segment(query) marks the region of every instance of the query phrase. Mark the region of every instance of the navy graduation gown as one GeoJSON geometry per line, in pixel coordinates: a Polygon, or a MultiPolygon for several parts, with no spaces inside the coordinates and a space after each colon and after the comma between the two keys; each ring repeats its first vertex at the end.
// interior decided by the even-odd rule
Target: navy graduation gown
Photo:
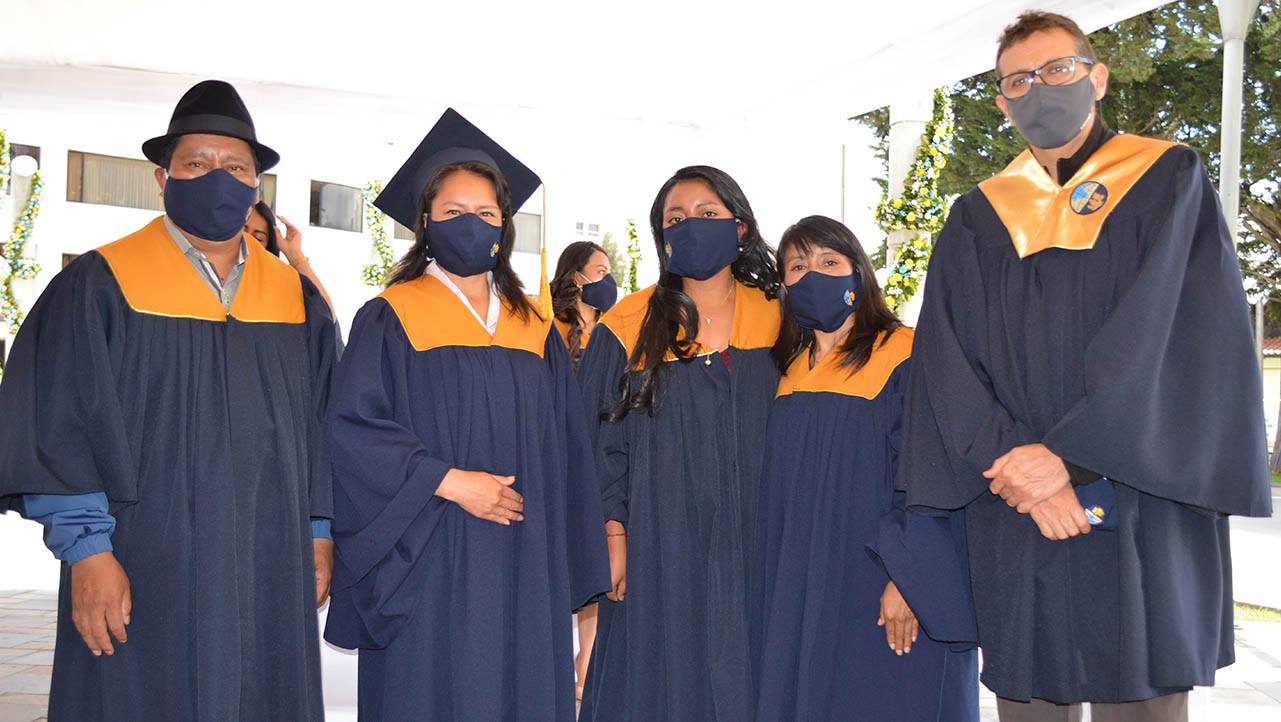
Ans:
{"type": "Polygon", "coordinates": [[[627,531],[627,586],[625,602],[599,601],[597,635],[583,694],[581,720],[647,722],[686,720],[742,722],[752,719],[748,616],[757,499],[766,417],[779,377],[768,352],[780,327],[778,305],[757,289],[738,286],[730,345],[731,370],[717,353],[709,351],[688,362],[668,361],[661,398],[653,414],[635,410],[619,422],[600,422],[600,412],[612,409],[653,288],[624,297],[603,317],[594,330],[579,371],[595,445],[607,519],[622,521],[627,531]]]}
{"type": "Polygon", "coordinates": [[[330,474],[322,426],[335,352],[334,328],[326,304],[313,285],[251,240],[244,273],[230,311],[215,298],[157,218],[139,232],[79,257],[55,277],[33,308],[17,338],[0,390],[0,418],[7,420],[0,438],[0,493],[12,506],[17,494],[106,494],[117,523],[112,539],[115,556],[130,579],[133,608],[127,643],[115,645],[114,656],[93,657],[72,623],[68,565],[63,565],[49,720],[210,721],[323,720],[310,519],[331,515],[330,474]]]}
{"type": "Polygon", "coordinates": [[[359,703],[362,722],[413,720],[573,722],[575,710],[571,612],[609,587],[603,513],[578,390],[560,334],[535,315],[525,322],[504,307],[493,339],[445,284],[429,275],[388,289],[357,314],[336,379],[329,425],[335,483],[335,578],[325,638],[340,647],[359,648],[359,703]],[[445,473],[453,467],[515,476],[514,488],[524,497],[524,521],[505,526],[474,517],[456,504],[433,496],[445,473]]]}
{"type": "Polygon", "coordinates": [[[851,375],[835,350],[811,370],[808,351],[800,354],[784,377],[769,417],[758,520],[752,644],[757,693],[756,722],[860,720],[929,720],[967,722],[978,720],[976,637],[961,522],[906,513],[893,488],[913,331],[902,327],[878,341],[869,362],[851,375]],[[884,628],[877,626],[881,596],[892,577],[923,627],[909,654],[898,656],[888,646],[884,628]]]}
{"type": "Polygon", "coordinates": [[[1270,504],[1260,381],[1236,256],[1211,185],[1194,150],[1134,136],[1116,136],[1104,144],[1060,190],[1027,153],[1002,173],[957,200],[934,251],[914,352],[899,479],[911,505],[941,509],[965,508],[975,604],[984,659],[983,682],[1000,696],[1021,700],[1120,702],[1143,699],[1213,683],[1216,669],[1233,662],[1231,575],[1227,514],[1268,515],[1270,504]],[[1117,527],[1058,542],[1043,538],[1032,520],[989,493],[981,471],[1014,446],[1038,442],[1069,462],[1109,478],[1115,489],[1117,527]]]}

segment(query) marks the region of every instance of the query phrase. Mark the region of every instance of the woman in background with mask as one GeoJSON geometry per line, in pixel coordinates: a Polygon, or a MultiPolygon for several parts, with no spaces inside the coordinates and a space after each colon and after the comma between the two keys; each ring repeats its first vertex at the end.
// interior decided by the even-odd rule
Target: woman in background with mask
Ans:
{"type": "Polygon", "coordinates": [[[779,328],[776,272],[750,206],[738,184],[724,172],[704,165],[682,168],[662,186],[651,208],[650,223],[661,263],[658,284],[624,298],[601,319],[589,342],[579,373],[594,440],[605,508],[613,587],[599,607],[597,639],[589,668],[580,720],[592,721],[664,722],[670,720],[745,722],[752,716],[748,618],[757,495],[766,417],[779,377],[769,353],[779,328]]]}
{"type": "Polygon", "coordinates": [[[451,109],[442,117],[374,204],[416,232],[415,244],[396,266],[388,288],[358,312],[336,379],[328,419],[334,483],[335,581],[325,638],[338,646],[359,649],[359,711],[362,722],[429,719],[468,722],[574,721],[571,613],[609,587],[603,516],[579,392],[560,336],[529,302],[509,261],[515,239],[514,212],[540,184],[536,175],[451,109]]]}
{"type": "Polygon", "coordinates": [[[783,376],[769,418],[756,541],[756,567],[752,622],[753,667],[757,683],[756,722],[848,719],[977,721],[976,639],[961,524],[907,513],[893,487],[913,332],[901,324],[883,300],[868,259],[852,232],[835,220],[812,215],[791,226],[781,237],[777,265],[786,287],[782,327],[772,355],[783,376]]]}
{"type": "MultiPolygon", "coordinates": [[[[611,274],[610,258],[602,247],[590,241],[579,241],[569,244],[560,256],[554,277],[550,285],[556,326],[568,349],[573,368],[577,371],[585,347],[600,315],[613,306],[617,299],[618,288],[611,274]]],[[[577,684],[576,697],[581,700],[587,668],[595,638],[597,606],[593,603],[580,610],[576,616],[579,648],[574,661],[577,684]]]]}
{"type": "Polygon", "coordinates": [[[612,276],[609,256],[601,246],[589,241],[578,241],[568,245],[559,258],[555,274],[550,286],[556,325],[567,346],[575,371],[579,366],[583,350],[600,316],[611,308],[617,300],[618,288],[612,276]]]}
{"type": "Polygon", "coordinates": [[[302,237],[300,231],[282,216],[277,216],[265,201],[258,201],[253,207],[245,223],[244,231],[260,242],[268,252],[279,256],[283,255],[290,266],[313,282],[329,307],[332,317],[337,321],[336,313],[332,302],[309,261],[302,251],[302,237]],[[285,228],[285,233],[282,239],[278,231],[277,219],[285,228]]]}

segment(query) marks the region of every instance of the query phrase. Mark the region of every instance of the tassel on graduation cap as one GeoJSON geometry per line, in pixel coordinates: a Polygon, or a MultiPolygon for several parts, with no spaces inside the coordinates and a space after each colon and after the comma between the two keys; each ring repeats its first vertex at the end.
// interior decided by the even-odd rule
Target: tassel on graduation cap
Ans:
{"type": "Polygon", "coordinates": [[[542,194],[542,217],[540,221],[540,245],[541,267],[538,298],[538,310],[541,317],[545,320],[551,320],[553,316],[553,303],[547,270],[546,235],[546,188],[544,184],[542,194]]]}

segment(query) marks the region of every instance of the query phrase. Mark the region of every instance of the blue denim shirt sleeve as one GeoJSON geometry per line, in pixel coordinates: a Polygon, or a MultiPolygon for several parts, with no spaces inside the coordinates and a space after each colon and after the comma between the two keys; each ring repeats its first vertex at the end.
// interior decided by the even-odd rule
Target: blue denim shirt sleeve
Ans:
{"type": "Polygon", "coordinates": [[[331,520],[326,518],[315,518],[311,519],[312,538],[332,539],[331,530],[331,520]]]}
{"type": "Polygon", "coordinates": [[[23,497],[26,517],[44,525],[44,542],[57,559],[72,564],[95,554],[113,550],[110,537],[116,527],[116,520],[108,511],[108,503],[105,493],[74,495],[27,495],[23,497]]]}

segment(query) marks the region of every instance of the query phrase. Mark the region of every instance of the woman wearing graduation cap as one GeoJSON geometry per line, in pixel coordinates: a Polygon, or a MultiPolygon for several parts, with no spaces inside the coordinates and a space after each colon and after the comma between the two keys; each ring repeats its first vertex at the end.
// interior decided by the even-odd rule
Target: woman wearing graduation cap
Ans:
{"type": "Polygon", "coordinates": [[[976,630],[970,592],[961,520],[905,513],[901,494],[894,491],[904,395],[914,332],[903,326],[885,304],[867,257],[852,232],[834,219],[811,215],[787,229],[780,240],[777,267],[786,287],[782,328],[772,355],[783,375],[769,418],[757,527],[752,624],[753,671],[758,688],[756,722],[851,719],[971,722],[978,719],[976,630]]]}
{"type": "Polygon", "coordinates": [[[387,290],[359,310],[335,382],[329,420],[335,487],[335,581],[325,638],[338,646],[359,649],[359,704],[361,720],[573,721],[575,711],[570,612],[609,587],[602,510],[577,387],[564,344],[555,329],[528,301],[508,260],[515,240],[513,213],[540,185],[536,175],[453,110],[448,110],[374,203],[402,224],[415,228],[416,244],[398,263],[387,290]]]}
{"type": "Polygon", "coordinates": [[[613,588],[599,605],[597,637],[589,669],[580,720],[644,722],[683,720],[742,722],[752,718],[748,615],[757,499],[766,417],[780,375],[769,354],[780,324],[776,272],[750,206],[738,184],[724,172],[704,165],[680,169],[662,186],[651,208],[650,223],[661,263],[658,284],[624,298],[602,317],[590,340],[579,372],[593,435],[606,515],[613,588]]]}

